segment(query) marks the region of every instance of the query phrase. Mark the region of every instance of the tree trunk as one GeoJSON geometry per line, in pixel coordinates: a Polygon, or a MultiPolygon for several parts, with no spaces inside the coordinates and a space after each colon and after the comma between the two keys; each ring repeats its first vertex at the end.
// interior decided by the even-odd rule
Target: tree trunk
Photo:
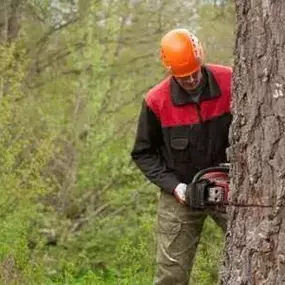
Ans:
{"type": "Polygon", "coordinates": [[[231,164],[231,179],[232,202],[243,205],[229,207],[229,224],[224,261],[225,269],[222,275],[221,284],[233,285],[240,284],[272,285],[285,284],[285,209],[284,205],[285,189],[285,89],[285,0],[235,0],[237,16],[237,29],[235,51],[235,62],[233,84],[233,122],[230,135],[231,145],[229,152],[231,164]]]}
{"type": "Polygon", "coordinates": [[[0,42],[5,42],[14,40],[17,36],[20,28],[20,14],[21,0],[11,0],[7,1],[1,1],[0,6],[0,42]]]}

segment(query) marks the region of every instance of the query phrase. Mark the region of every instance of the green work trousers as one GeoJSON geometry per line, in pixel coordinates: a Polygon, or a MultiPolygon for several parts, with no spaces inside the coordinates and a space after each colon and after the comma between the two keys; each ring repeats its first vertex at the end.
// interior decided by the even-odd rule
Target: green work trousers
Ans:
{"type": "Polygon", "coordinates": [[[207,216],[210,215],[213,219],[223,230],[225,233],[227,223],[226,214],[220,212],[192,211],[189,207],[182,205],[171,195],[162,191],[158,202],[157,217],[157,267],[154,285],[188,285],[194,258],[199,241],[204,222],[207,216]]]}

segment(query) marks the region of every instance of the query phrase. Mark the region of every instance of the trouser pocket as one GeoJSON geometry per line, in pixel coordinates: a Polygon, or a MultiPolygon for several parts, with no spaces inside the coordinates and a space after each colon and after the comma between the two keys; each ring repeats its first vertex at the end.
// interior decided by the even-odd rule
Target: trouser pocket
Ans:
{"type": "Polygon", "coordinates": [[[189,278],[197,248],[204,221],[206,215],[202,213],[192,212],[189,208],[178,203],[172,195],[162,193],[158,206],[157,221],[157,265],[156,280],[154,284],[160,285],[183,284],[188,284],[189,278]]]}

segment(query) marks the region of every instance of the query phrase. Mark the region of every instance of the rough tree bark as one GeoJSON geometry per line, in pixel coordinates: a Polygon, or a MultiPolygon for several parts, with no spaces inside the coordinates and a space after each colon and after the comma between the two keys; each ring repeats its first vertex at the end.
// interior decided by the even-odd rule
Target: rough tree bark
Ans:
{"type": "Polygon", "coordinates": [[[246,204],[257,204],[254,206],[229,206],[229,216],[230,216],[224,260],[225,269],[222,275],[221,284],[233,285],[240,284],[272,285],[285,284],[285,161],[285,33],[285,0],[235,0],[237,16],[237,29],[235,51],[235,62],[233,84],[233,110],[234,118],[230,138],[232,146],[229,150],[229,156],[232,163],[231,176],[232,202],[246,204]]]}

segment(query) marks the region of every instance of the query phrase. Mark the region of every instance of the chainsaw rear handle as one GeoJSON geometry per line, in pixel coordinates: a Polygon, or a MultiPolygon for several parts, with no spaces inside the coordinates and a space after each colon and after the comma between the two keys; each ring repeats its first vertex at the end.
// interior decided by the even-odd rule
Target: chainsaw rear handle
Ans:
{"type": "Polygon", "coordinates": [[[223,163],[218,166],[212,167],[207,168],[200,171],[194,176],[192,182],[196,182],[205,174],[211,172],[219,171],[227,173],[229,173],[229,169],[230,165],[229,163],[223,163]]]}

